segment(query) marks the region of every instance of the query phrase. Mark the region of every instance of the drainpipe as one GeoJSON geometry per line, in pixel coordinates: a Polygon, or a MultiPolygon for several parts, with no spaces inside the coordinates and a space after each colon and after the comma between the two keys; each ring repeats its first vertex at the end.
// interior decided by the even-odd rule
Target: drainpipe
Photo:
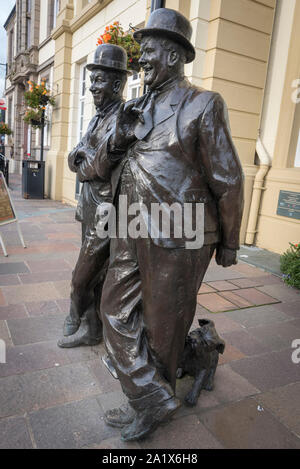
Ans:
{"type": "Polygon", "coordinates": [[[248,223],[245,240],[245,244],[251,245],[254,244],[254,239],[257,232],[256,228],[258,219],[258,215],[262,193],[266,189],[264,186],[264,181],[265,177],[269,170],[271,166],[271,159],[259,137],[256,144],[256,152],[259,158],[260,162],[260,166],[258,171],[255,177],[254,181],[251,204],[249,214],[248,223]]]}

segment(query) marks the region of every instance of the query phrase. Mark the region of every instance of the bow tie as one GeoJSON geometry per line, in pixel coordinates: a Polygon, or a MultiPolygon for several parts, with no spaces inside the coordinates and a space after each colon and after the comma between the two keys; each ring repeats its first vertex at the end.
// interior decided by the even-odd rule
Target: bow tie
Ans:
{"type": "Polygon", "coordinates": [[[147,136],[153,127],[153,114],[155,99],[161,92],[154,90],[146,93],[145,98],[142,105],[142,109],[146,108],[143,112],[143,118],[144,122],[138,122],[135,128],[134,133],[138,140],[141,140],[147,136]]]}
{"type": "Polygon", "coordinates": [[[143,114],[144,123],[138,122],[135,128],[134,133],[138,140],[144,139],[149,133],[152,129],[154,124],[153,121],[153,115],[155,100],[158,96],[172,88],[174,83],[178,81],[178,77],[172,77],[158,87],[151,90],[151,89],[145,94],[144,99],[142,103],[141,109],[144,109],[143,114]]]}

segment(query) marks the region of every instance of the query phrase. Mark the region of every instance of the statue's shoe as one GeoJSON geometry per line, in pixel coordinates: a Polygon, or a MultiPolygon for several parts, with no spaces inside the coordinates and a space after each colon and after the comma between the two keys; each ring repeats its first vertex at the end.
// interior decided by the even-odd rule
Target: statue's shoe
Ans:
{"type": "Polygon", "coordinates": [[[98,337],[92,337],[87,333],[81,334],[79,330],[76,333],[72,335],[67,337],[63,337],[63,338],[59,340],[57,345],[62,348],[68,348],[77,347],[83,345],[88,345],[90,346],[97,345],[101,342],[102,338],[102,336],[98,337]]]}
{"type": "Polygon", "coordinates": [[[148,408],[142,411],[137,412],[135,418],[132,423],[124,428],[121,433],[121,439],[124,441],[131,441],[138,440],[144,438],[153,432],[160,424],[169,420],[176,411],[181,405],[180,401],[174,397],[165,401],[159,405],[148,408]]]}
{"type": "Polygon", "coordinates": [[[80,322],[77,322],[73,320],[72,319],[69,314],[64,321],[63,330],[63,335],[67,337],[76,333],[80,326],[80,322]]]}
{"type": "Polygon", "coordinates": [[[132,423],[134,419],[136,414],[133,408],[128,404],[124,404],[119,408],[115,408],[107,411],[104,415],[104,419],[107,424],[114,427],[121,428],[132,423]]]}

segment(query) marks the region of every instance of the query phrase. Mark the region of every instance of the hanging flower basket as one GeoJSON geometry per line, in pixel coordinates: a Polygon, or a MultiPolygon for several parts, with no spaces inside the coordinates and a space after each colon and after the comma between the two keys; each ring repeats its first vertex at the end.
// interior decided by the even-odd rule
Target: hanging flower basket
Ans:
{"type": "Polygon", "coordinates": [[[24,120],[25,122],[35,128],[39,128],[42,127],[42,110],[36,110],[29,108],[28,108],[25,113],[24,120]]]}
{"type": "Polygon", "coordinates": [[[0,135],[10,135],[12,134],[12,130],[10,129],[6,123],[2,122],[0,122],[0,135]]]}
{"type": "Polygon", "coordinates": [[[55,105],[55,99],[51,96],[50,91],[46,88],[44,79],[41,84],[37,84],[32,81],[27,81],[30,87],[28,91],[26,91],[24,96],[27,107],[24,118],[25,122],[35,128],[43,127],[42,120],[42,115],[45,110],[47,105],[55,105]]]}
{"type": "Polygon", "coordinates": [[[99,37],[97,41],[97,45],[108,43],[118,45],[122,47],[126,50],[128,58],[127,66],[129,70],[134,71],[138,73],[140,70],[140,66],[138,62],[141,55],[140,51],[140,47],[139,43],[135,40],[131,32],[125,33],[118,20],[111,25],[105,28],[105,32],[99,37]]]}

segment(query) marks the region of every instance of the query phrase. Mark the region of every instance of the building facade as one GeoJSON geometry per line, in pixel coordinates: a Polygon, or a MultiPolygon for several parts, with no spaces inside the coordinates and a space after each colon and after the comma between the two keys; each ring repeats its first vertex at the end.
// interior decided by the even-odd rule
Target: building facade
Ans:
{"type": "MultiPolygon", "coordinates": [[[[241,234],[241,243],[253,244],[280,253],[286,250],[290,242],[300,242],[300,146],[299,142],[300,58],[299,48],[300,16],[300,2],[295,0],[164,0],[163,6],[176,9],[190,19],[193,27],[192,41],[196,49],[196,60],[186,66],[186,76],[196,85],[221,93],[228,105],[232,135],[242,163],[245,175],[245,206],[241,234]]],[[[126,31],[130,25],[137,28],[144,25],[154,3],[149,0],[44,0],[40,2],[31,0],[31,9],[40,8],[38,42],[30,45],[31,54],[36,58],[35,67],[25,78],[48,76],[56,101],[48,131],[48,151],[46,165],[46,193],[49,197],[69,203],[76,203],[76,197],[80,189],[74,173],[70,172],[67,163],[67,155],[74,145],[78,142],[94,112],[92,98],[89,92],[89,77],[84,66],[93,59],[97,38],[107,26],[118,19],[126,31]]],[[[128,82],[125,97],[130,98],[140,95],[143,91],[143,77],[141,73],[133,76],[128,82]]],[[[16,2],[15,12],[7,19],[6,28],[9,36],[13,24],[16,32],[16,19],[20,2],[16,2]]],[[[8,73],[6,97],[10,97],[12,86],[21,84],[8,73]]],[[[22,129],[14,136],[19,138],[27,131],[22,129]]],[[[13,106],[15,113],[18,108],[16,97],[13,106]]],[[[38,136],[34,147],[38,149],[38,136]]],[[[8,57],[11,49],[9,42],[8,57]]]]}
{"type": "MultiPolygon", "coordinates": [[[[21,171],[21,159],[28,158],[39,159],[40,153],[40,132],[33,129],[25,123],[23,119],[25,111],[24,100],[24,93],[29,89],[28,80],[39,82],[44,78],[48,86],[52,86],[52,74],[54,59],[54,43],[51,37],[51,31],[54,29],[59,0],[17,0],[15,6],[11,12],[4,26],[7,32],[7,62],[6,89],[5,93],[7,104],[7,123],[13,131],[13,137],[6,137],[6,156],[11,158],[12,168],[16,171],[21,171]]],[[[50,148],[51,121],[50,108],[47,115],[49,123],[45,129],[45,152],[50,148]]]]}

